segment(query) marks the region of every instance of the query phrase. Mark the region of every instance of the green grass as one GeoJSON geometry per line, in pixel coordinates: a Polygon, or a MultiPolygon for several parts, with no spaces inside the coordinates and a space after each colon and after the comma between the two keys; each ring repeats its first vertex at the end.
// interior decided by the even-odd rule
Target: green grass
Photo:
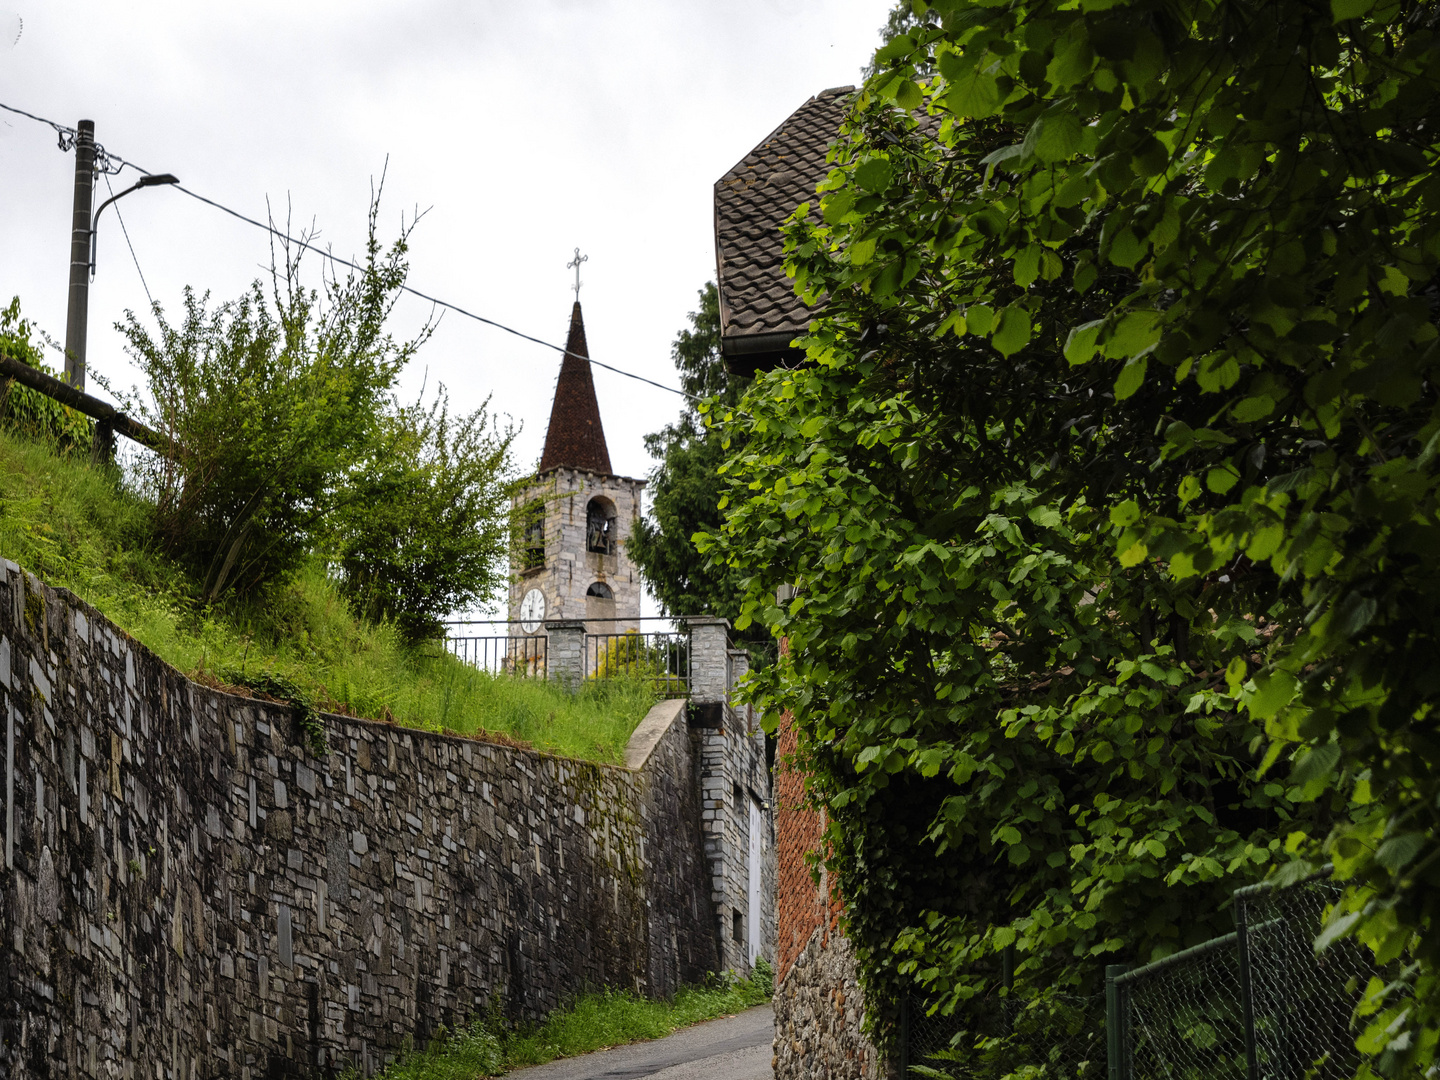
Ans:
{"type": "Polygon", "coordinates": [[[426,1049],[408,1054],[382,1072],[382,1080],[463,1080],[500,1075],[511,1070],[628,1043],[659,1038],[688,1025],[737,1012],[769,1001],[773,992],[773,973],[762,959],[750,979],[718,978],[706,985],[681,988],[673,1001],[652,1001],[627,992],[612,992],[582,996],[571,1007],[554,1012],[544,1024],[531,1030],[508,1031],[491,1021],[477,1020],[461,1030],[438,1038],[426,1049]]]}
{"type": "Polygon", "coordinates": [[[408,648],[393,627],[356,618],[318,560],[305,568],[289,586],[261,601],[202,607],[195,600],[196,584],[148,543],[149,506],[121,485],[119,471],[59,452],[53,446],[0,429],[0,553],[52,585],[71,590],[176,668],[198,680],[219,686],[265,670],[287,677],[315,698],[320,708],[437,731],[498,735],[556,754],[619,763],[630,734],[656,698],[642,678],[613,678],[590,683],[574,696],[546,681],[493,676],[460,663],[437,645],[408,648]]]}

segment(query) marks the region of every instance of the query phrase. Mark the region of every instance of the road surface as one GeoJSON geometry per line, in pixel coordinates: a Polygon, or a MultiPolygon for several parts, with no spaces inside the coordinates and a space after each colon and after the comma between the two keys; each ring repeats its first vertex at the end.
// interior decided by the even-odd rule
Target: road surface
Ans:
{"type": "Polygon", "coordinates": [[[773,1015],[771,1006],[764,1004],[731,1017],[695,1025],[658,1040],[627,1045],[509,1073],[505,1080],[679,1080],[772,1080],[773,1015]]]}

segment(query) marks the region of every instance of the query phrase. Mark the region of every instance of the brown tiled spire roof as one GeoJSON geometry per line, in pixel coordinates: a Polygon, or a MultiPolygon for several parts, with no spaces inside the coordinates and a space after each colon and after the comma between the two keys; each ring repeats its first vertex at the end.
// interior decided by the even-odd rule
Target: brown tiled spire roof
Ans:
{"type": "Polygon", "coordinates": [[[563,466],[609,475],[612,471],[593,382],[579,300],[574,303],[568,339],[558,378],[544,449],[539,468],[541,472],[563,466]]]}
{"type": "Polygon", "coordinates": [[[715,184],[714,212],[722,346],[727,362],[744,355],[785,353],[789,341],[805,331],[815,312],[800,301],[784,271],[782,224],[802,201],[818,210],[817,185],[827,177],[826,151],[836,138],[854,87],[842,87],[823,91],[807,101],[715,184]]]}

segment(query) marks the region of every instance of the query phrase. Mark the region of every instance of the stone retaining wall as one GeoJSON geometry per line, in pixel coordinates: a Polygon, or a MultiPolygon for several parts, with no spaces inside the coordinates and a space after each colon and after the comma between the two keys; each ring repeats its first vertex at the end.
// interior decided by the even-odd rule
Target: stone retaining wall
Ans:
{"type": "Polygon", "coordinates": [[[857,981],[854,955],[847,939],[822,927],[815,931],[778,986],[774,997],[775,1027],[773,1067],[776,1080],[878,1080],[887,1075],[885,1064],[861,1030],[864,1017],[863,996],[857,981]]]}
{"type": "Polygon", "coordinates": [[[4,865],[0,869],[0,962],[0,1077],[79,1076],[173,1080],[225,1075],[249,1080],[357,1067],[368,1074],[406,1043],[488,1011],[534,1020],[586,987],[618,986],[661,995],[720,966],[700,816],[697,747],[678,702],[661,703],[640,726],[623,769],[341,717],[325,716],[325,754],[314,757],[288,708],[238,698],[190,683],[79,601],[0,561],[0,716],[4,730],[4,865]]]}

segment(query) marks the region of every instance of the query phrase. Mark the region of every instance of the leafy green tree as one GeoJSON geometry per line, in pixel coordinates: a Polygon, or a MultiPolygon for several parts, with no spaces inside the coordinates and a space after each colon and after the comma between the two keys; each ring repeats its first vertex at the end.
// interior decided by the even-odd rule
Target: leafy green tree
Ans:
{"type": "Polygon", "coordinates": [[[1223,929],[1230,890],[1277,867],[1288,881],[1329,857],[1351,889],[1326,935],[1355,934],[1382,959],[1410,962],[1398,984],[1367,989],[1359,1045],[1379,1073],[1428,1069],[1436,1047],[1440,817],[1433,722],[1440,555],[1436,314],[1440,7],[1416,2],[944,0],[934,21],[883,46],[840,143],[815,226],[801,207],[786,234],[798,289],[831,300],[808,342],[810,367],[762,376],[735,412],[750,440],[728,468],[732,509],[722,533],[701,544],[748,580],[743,614],[790,638],[790,657],[757,683],[767,716],[791,710],[817,796],[828,807],[835,869],[877,1014],[917,983],[983,1030],[1003,948],[1017,949],[1015,994],[1043,1009],[1071,990],[1092,991],[1105,961],[1153,959],[1223,929]],[[779,607],[773,589],[788,580],[800,593],[779,607]]]}
{"type": "Polygon", "coordinates": [[[377,198],[371,205],[364,271],[326,279],[323,295],[299,282],[300,254],[286,250],[268,291],[259,281],[240,299],[208,309],[208,298],[186,289],[184,318],[172,325],[158,304],[153,308],[159,334],[153,335],[132,313],[118,326],[145,378],[148,394],[131,405],[146,422],[174,440],[174,454],[142,457],[138,466],[141,485],[156,503],[155,530],[162,548],[192,568],[202,582],[203,599],[209,603],[228,590],[250,593],[288,576],[317,548],[343,478],[370,452],[396,376],[430,331],[428,326],[414,339],[401,344],[385,328],[405,277],[409,228],[385,251],[376,236],[377,198]]]}
{"type": "Polygon", "coordinates": [[[369,618],[393,620],[409,640],[417,641],[441,634],[443,617],[489,597],[508,579],[508,497],[514,470],[512,455],[514,428],[500,428],[488,414],[488,401],[470,414],[451,417],[444,387],[428,411],[419,404],[398,407],[383,417],[369,451],[345,482],[342,500],[328,527],[343,590],[369,618]]]}
{"type": "Polygon", "coordinates": [[[678,421],[645,438],[646,448],[660,461],[649,478],[651,516],[638,519],[629,541],[629,553],[665,614],[682,615],[709,613],[734,619],[740,614],[741,575],[726,567],[709,567],[707,558],[695,550],[694,533],[718,529],[722,523],[720,469],[728,453],[740,448],[743,439],[734,426],[715,423],[715,410],[725,410],[737,403],[748,380],[726,376],[720,351],[720,331],[717,288],[712,281],[699,291],[699,309],[689,314],[690,328],[680,330],[671,350],[683,389],[695,399],[685,406],[678,421]]]}

